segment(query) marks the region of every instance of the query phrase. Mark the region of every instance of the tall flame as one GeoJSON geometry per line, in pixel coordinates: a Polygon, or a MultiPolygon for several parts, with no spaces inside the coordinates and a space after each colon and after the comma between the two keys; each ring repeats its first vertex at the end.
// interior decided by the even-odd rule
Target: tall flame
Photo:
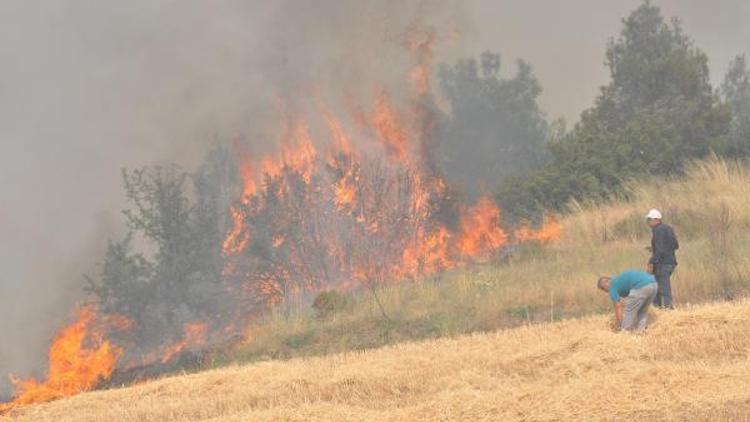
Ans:
{"type": "Polygon", "coordinates": [[[250,198],[256,193],[257,189],[255,178],[254,167],[250,158],[242,155],[240,165],[240,174],[243,186],[241,201],[246,204],[248,203],[250,198]]]}
{"type": "Polygon", "coordinates": [[[404,161],[409,151],[408,133],[406,128],[394,109],[386,92],[382,91],[376,99],[374,113],[372,119],[372,124],[377,133],[378,138],[384,147],[388,155],[393,161],[400,162],[404,161]]]}
{"type": "Polygon", "coordinates": [[[49,351],[47,377],[45,381],[38,381],[32,378],[24,380],[13,379],[17,394],[8,407],[48,401],[73,395],[96,387],[98,383],[109,378],[115,368],[116,362],[123,351],[106,340],[104,333],[96,324],[98,315],[92,307],[84,306],[76,310],[77,321],[61,330],[55,337],[49,351]]]}
{"type": "Polygon", "coordinates": [[[465,256],[474,258],[483,255],[491,254],[507,243],[507,236],[500,224],[500,209],[495,205],[491,199],[485,196],[480,199],[477,204],[465,211],[462,216],[460,224],[461,228],[461,233],[458,245],[461,253],[465,256]]]}
{"type": "Polygon", "coordinates": [[[355,202],[358,195],[357,191],[357,187],[359,183],[359,166],[357,161],[357,157],[345,132],[340,122],[329,112],[324,112],[324,118],[328,127],[332,142],[330,147],[328,164],[334,173],[334,178],[333,187],[336,205],[340,211],[352,207],[355,202]]]}
{"type": "Polygon", "coordinates": [[[225,239],[223,245],[223,251],[225,255],[235,255],[244,250],[250,239],[245,227],[245,223],[244,216],[238,207],[230,207],[230,216],[233,223],[232,228],[225,239]]]}

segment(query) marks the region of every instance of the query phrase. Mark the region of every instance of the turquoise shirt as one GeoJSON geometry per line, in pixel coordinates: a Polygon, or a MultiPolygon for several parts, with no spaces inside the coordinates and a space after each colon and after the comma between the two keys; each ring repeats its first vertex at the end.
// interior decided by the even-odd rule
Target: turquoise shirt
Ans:
{"type": "Polygon", "coordinates": [[[617,302],[622,297],[627,297],[631,289],[638,289],[647,286],[648,284],[656,282],[654,275],[638,270],[628,270],[618,275],[611,279],[608,292],[613,302],[617,302]]]}

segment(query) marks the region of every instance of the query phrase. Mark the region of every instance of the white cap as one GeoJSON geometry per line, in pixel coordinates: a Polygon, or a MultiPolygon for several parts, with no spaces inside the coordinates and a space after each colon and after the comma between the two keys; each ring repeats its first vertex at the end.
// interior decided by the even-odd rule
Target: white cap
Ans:
{"type": "Polygon", "coordinates": [[[645,217],[648,219],[662,219],[662,215],[659,210],[655,209],[651,209],[646,215],[645,217]]]}

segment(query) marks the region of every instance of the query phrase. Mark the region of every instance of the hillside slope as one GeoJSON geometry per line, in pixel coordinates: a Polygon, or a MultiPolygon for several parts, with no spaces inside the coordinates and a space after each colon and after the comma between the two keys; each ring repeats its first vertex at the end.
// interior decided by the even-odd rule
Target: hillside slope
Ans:
{"type": "Polygon", "coordinates": [[[607,317],[599,316],[473,335],[392,346],[370,351],[279,362],[266,362],[153,381],[122,389],[89,393],[56,402],[14,410],[9,416],[22,421],[67,421],[308,420],[556,420],[574,418],[584,419],[681,420],[750,420],[750,300],[653,313],[653,324],[645,336],[609,332],[607,317]]]}

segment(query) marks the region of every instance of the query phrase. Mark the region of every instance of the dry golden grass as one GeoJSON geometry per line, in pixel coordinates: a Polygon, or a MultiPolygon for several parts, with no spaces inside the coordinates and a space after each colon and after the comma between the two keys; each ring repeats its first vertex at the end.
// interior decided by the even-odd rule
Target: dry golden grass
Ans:
{"type": "Polygon", "coordinates": [[[682,238],[688,239],[716,234],[719,215],[726,214],[733,224],[725,230],[750,228],[750,166],[745,162],[729,160],[713,156],[705,160],[693,162],[687,166],[685,175],[673,180],[651,177],[626,182],[626,198],[607,203],[582,204],[574,203],[570,206],[572,212],[562,220],[564,240],[560,243],[567,248],[599,246],[604,241],[634,241],[644,238],[649,231],[645,229],[644,215],[651,208],[658,208],[664,213],[666,221],[677,227],[682,238]]]}
{"type": "Polygon", "coordinates": [[[51,403],[16,410],[11,416],[20,421],[139,421],[364,420],[750,420],[750,300],[657,312],[646,336],[609,332],[607,316],[598,316],[473,335],[390,346],[365,352],[230,367],[191,375],[167,378],[121,389],[88,393],[51,403]]]}

